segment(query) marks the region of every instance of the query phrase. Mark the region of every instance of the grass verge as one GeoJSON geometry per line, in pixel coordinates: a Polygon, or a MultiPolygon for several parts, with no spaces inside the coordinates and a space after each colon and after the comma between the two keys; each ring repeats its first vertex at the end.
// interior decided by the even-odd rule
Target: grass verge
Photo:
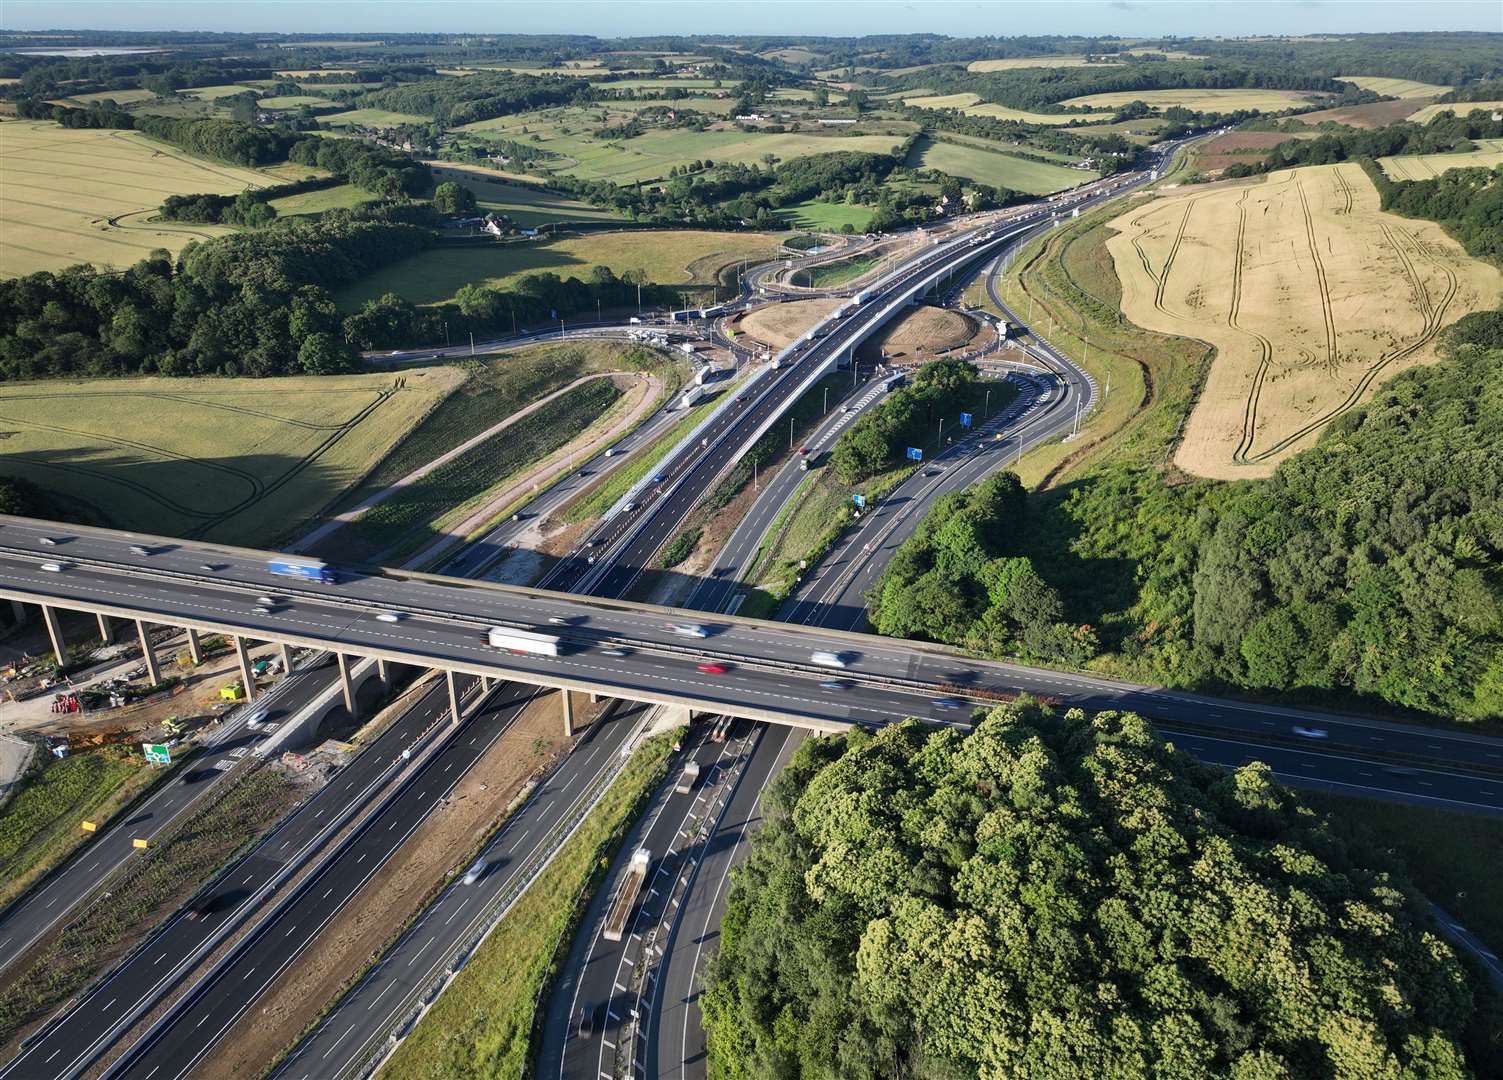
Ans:
{"type": "Polygon", "coordinates": [[[414,1080],[467,1080],[479,1076],[522,1077],[533,1057],[538,1011],[589,896],[604,876],[611,854],[649,794],[665,774],[675,732],[651,738],[636,751],[625,770],[540,877],[516,903],[391,1058],[382,1072],[414,1080]]]}
{"type": "Polygon", "coordinates": [[[811,267],[800,273],[795,273],[793,283],[803,285],[810,288],[833,288],[859,277],[871,270],[882,261],[883,256],[875,254],[863,254],[834,262],[811,267]]]}
{"type": "Polygon", "coordinates": [[[93,820],[101,826],[156,780],[161,773],[149,768],[126,747],[110,746],[57,759],[43,753],[40,765],[0,813],[0,906],[9,904],[50,870],[59,865],[91,836],[80,828],[83,820],[93,820]]]}
{"type": "Polygon", "coordinates": [[[298,801],[301,793],[276,767],[264,766],[240,777],[209,797],[209,803],[111,881],[109,894],[88,904],[32,958],[31,963],[0,994],[0,1045],[12,1040],[22,1027],[39,1020],[144,938],[147,932],[188,898],[217,871],[298,801]]]}
{"type": "Polygon", "coordinates": [[[633,486],[655,469],[670,450],[702,421],[706,413],[720,403],[721,398],[717,397],[691,409],[657,439],[637,453],[633,459],[611,473],[600,483],[577,499],[564,506],[558,513],[562,520],[571,524],[600,517],[633,486]]]}
{"type": "Polygon", "coordinates": [[[623,394],[608,377],[578,385],[446,463],[366,512],[354,524],[354,534],[369,544],[395,554],[418,547],[434,538],[439,520],[456,513],[519,470],[543,458],[595,424],[623,394]]]}

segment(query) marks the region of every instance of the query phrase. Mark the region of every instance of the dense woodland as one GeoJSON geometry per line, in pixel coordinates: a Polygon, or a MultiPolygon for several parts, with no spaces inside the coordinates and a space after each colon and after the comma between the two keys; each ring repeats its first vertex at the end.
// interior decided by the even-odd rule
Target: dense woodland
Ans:
{"type": "MultiPolygon", "coordinates": [[[[1153,467],[1122,464],[1104,468],[1072,486],[1067,497],[1019,494],[999,479],[940,501],[919,531],[899,550],[870,596],[873,623],[881,632],[959,643],[987,655],[1013,654],[1079,664],[1102,642],[1140,676],[1179,685],[1298,691],[1308,696],[1361,697],[1463,720],[1503,719],[1503,468],[1503,348],[1454,343],[1449,361],[1403,373],[1381,388],[1370,403],[1335,420],[1314,447],[1284,462],[1271,479],[1234,484],[1165,484],[1153,467]]],[[[1488,343],[1503,337],[1503,317],[1488,313],[1468,319],[1450,338],[1488,343]]]]}
{"type": "MultiPolygon", "coordinates": [[[[903,462],[907,447],[924,445],[936,427],[936,417],[952,416],[972,400],[981,381],[974,366],[960,359],[940,359],[921,365],[910,384],[890,392],[878,406],[863,413],[838,440],[831,453],[831,464],[842,482],[854,485],[903,462]]],[[[999,385],[994,395],[999,399],[1007,391],[999,385]]]]}
{"type": "Polygon", "coordinates": [[[1132,713],[1058,714],[1017,704],[997,707],[969,734],[908,723],[804,744],[763,795],[764,822],[734,880],[710,979],[702,1001],[713,1075],[726,1080],[958,1080],[985,1077],[1062,1080],[1092,1077],[1258,1080],[1445,1080],[1498,1076],[1502,1067],[1484,1033],[1499,1004],[1440,937],[1402,871],[1374,871],[1388,860],[1350,850],[1260,763],[1227,773],[1172,749],[1132,713]]]}

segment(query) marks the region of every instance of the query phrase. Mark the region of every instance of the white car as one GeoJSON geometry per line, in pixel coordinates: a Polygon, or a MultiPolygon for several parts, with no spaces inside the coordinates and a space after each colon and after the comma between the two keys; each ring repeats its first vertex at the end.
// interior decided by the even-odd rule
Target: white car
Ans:
{"type": "Polygon", "coordinates": [[[838,653],[827,651],[816,651],[811,656],[811,663],[819,666],[844,669],[847,665],[843,657],[838,653]]]}
{"type": "Polygon", "coordinates": [[[1294,734],[1307,738],[1316,739],[1324,739],[1328,737],[1328,732],[1324,729],[1299,726],[1295,725],[1293,729],[1294,734]]]}
{"type": "Polygon", "coordinates": [[[377,614],[377,620],[388,623],[395,623],[400,621],[402,617],[401,613],[390,611],[386,611],[377,614]]]}
{"type": "Polygon", "coordinates": [[[708,633],[703,626],[695,624],[668,624],[667,629],[676,634],[683,636],[695,638],[708,638],[708,633]]]}
{"type": "Polygon", "coordinates": [[[63,567],[60,563],[54,562],[43,562],[40,567],[43,571],[55,573],[59,573],[63,571],[63,567]]]}
{"type": "Polygon", "coordinates": [[[466,872],[463,878],[463,884],[468,885],[473,884],[482,877],[486,869],[486,863],[484,859],[476,861],[466,872]]]}
{"type": "Polygon", "coordinates": [[[38,539],[40,543],[45,546],[56,546],[57,540],[49,536],[43,536],[38,539]]]}

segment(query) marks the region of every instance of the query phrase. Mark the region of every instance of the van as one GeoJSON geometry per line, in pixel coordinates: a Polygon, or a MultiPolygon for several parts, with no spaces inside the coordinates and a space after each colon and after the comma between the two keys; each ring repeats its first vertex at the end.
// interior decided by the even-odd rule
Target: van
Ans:
{"type": "Polygon", "coordinates": [[[606,450],[604,456],[607,458],[613,458],[618,452],[617,448],[613,447],[606,450]]]}

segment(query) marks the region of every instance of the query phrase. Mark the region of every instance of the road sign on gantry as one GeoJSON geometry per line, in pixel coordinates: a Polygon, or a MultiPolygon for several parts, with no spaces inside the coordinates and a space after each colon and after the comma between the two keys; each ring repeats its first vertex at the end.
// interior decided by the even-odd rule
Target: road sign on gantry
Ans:
{"type": "Polygon", "coordinates": [[[147,762],[151,764],[162,765],[170,765],[170,750],[166,744],[158,744],[142,743],[143,749],[147,762]]]}
{"type": "Polygon", "coordinates": [[[923,457],[921,448],[909,447],[906,453],[907,459],[914,461],[922,461],[923,457]]]}

